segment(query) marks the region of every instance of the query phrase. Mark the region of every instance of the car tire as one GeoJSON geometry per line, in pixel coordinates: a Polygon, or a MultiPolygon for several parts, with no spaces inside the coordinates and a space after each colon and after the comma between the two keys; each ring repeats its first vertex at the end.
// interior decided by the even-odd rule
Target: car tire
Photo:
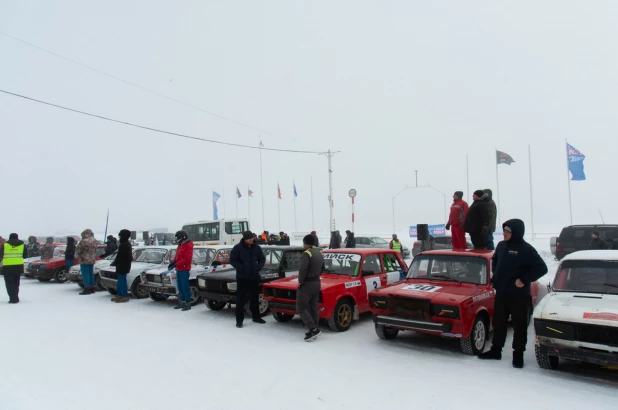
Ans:
{"type": "Polygon", "coordinates": [[[272,315],[277,322],[279,322],[283,323],[291,321],[293,319],[294,315],[280,312],[272,312],[272,315]]]}
{"type": "MultiPolygon", "coordinates": [[[[264,298],[263,294],[260,294],[259,297],[258,305],[259,313],[260,317],[264,317],[268,314],[270,310],[268,301],[264,298]]],[[[252,314],[251,310],[250,309],[250,304],[248,301],[245,305],[245,310],[248,314],[252,314]]]]}
{"type": "Polygon", "coordinates": [[[347,331],[350,327],[352,323],[354,314],[354,310],[353,303],[347,298],[341,298],[337,303],[333,312],[331,316],[328,320],[329,327],[332,331],[341,332],[347,331]]]}
{"type": "Polygon", "coordinates": [[[51,281],[51,278],[47,278],[37,277],[37,280],[40,282],[47,282],[51,281]]]}
{"type": "Polygon", "coordinates": [[[194,280],[193,282],[190,282],[189,291],[190,289],[191,301],[191,306],[195,306],[202,302],[202,298],[199,294],[199,289],[196,284],[194,280]]]}
{"type": "Polygon", "coordinates": [[[116,289],[108,288],[107,289],[108,293],[114,296],[116,296],[118,294],[116,289]]]}
{"type": "Polygon", "coordinates": [[[68,271],[65,266],[61,268],[57,269],[54,275],[54,281],[58,283],[66,283],[68,280],[67,276],[68,272],[68,271]]]}
{"type": "Polygon", "coordinates": [[[139,283],[140,285],[141,281],[140,277],[137,277],[131,286],[131,293],[133,297],[137,299],[141,299],[148,298],[150,293],[150,292],[144,290],[140,288],[139,283]]]}
{"type": "Polygon", "coordinates": [[[399,332],[399,329],[388,327],[384,325],[375,324],[375,331],[377,335],[380,339],[387,340],[391,340],[396,338],[399,332]]]}
{"type": "Polygon", "coordinates": [[[539,366],[543,369],[552,370],[557,370],[559,363],[559,357],[553,356],[548,355],[546,350],[542,350],[539,346],[535,346],[535,354],[536,360],[539,366]]]}
{"type": "Polygon", "coordinates": [[[228,303],[226,302],[211,300],[205,300],[205,302],[207,306],[210,310],[217,311],[224,309],[225,307],[228,303]]]}
{"type": "Polygon", "coordinates": [[[166,301],[167,299],[167,297],[163,295],[155,293],[149,293],[149,297],[154,301],[159,302],[166,301]]]}
{"type": "Polygon", "coordinates": [[[100,275],[95,275],[95,283],[97,290],[102,291],[104,291],[108,289],[102,284],[101,280],[100,275]]]}
{"type": "Polygon", "coordinates": [[[460,340],[461,347],[464,354],[469,355],[478,355],[484,351],[485,346],[487,339],[487,325],[482,315],[477,315],[474,322],[470,336],[467,338],[460,340]]]}

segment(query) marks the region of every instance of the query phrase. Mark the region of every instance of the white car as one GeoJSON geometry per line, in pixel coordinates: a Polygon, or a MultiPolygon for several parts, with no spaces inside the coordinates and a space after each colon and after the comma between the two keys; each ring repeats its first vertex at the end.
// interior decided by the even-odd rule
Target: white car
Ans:
{"type": "MultiPolygon", "coordinates": [[[[194,247],[192,265],[189,278],[191,297],[191,304],[194,306],[202,301],[196,281],[196,276],[208,271],[213,268],[220,267],[224,264],[229,264],[229,257],[233,246],[213,246],[199,246],[194,247]]],[[[171,296],[178,297],[178,287],[176,269],[168,270],[166,266],[157,268],[146,270],[141,273],[141,283],[139,287],[148,293],[153,301],[162,301],[166,300],[171,296]]],[[[230,264],[230,269],[233,269],[230,264]]]]}
{"type": "MultiPolygon", "coordinates": [[[[96,261],[93,268],[96,286],[98,290],[107,290],[102,284],[100,278],[100,273],[101,269],[108,268],[116,257],[117,251],[112,254],[104,259],[96,261]]],[[[76,283],[82,288],[84,288],[81,271],[80,264],[71,267],[67,275],[67,280],[71,282],[76,283]]],[[[144,248],[143,246],[141,247],[133,247],[133,259],[135,260],[143,252],[144,248]]]]}
{"type": "Polygon", "coordinates": [[[562,259],[549,294],[545,296],[535,309],[534,322],[536,335],[535,346],[536,359],[540,367],[546,369],[557,369],[560,359],[566,359],[597,364],[614,366],[618,365],[618,251],[614,250],[575,251],[562,259]]]}
{"type": "MultiPolygon", "coordinates": [[[[127,275],[127,279],[128,289],[133,297],[140,299],[149,297],[149,293],[138,286],[141,282],[140,275],[144,270],[160,267],[167,267],[175,255],[177,246],[172,245],[170,246],[147,246],[142,248],[142,253],[132,262],[130,271],[127,275]]],[[[110,266],[101,270],[100,276],[101,278],[101,284],[107,289],[110,294],[117,295],[117,282],[116,267],[110,266]]]]}

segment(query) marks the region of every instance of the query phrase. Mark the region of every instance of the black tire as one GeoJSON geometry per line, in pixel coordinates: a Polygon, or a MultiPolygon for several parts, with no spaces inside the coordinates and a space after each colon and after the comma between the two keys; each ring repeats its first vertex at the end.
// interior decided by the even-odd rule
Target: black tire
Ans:
{"type": "Polygon", "coordinates": [[[290,314],[286,314],[281,312],[272,312],[272,315],[277,322],[281,322],[282,323],[290,321],[293,319],[294,315],[290,314]]]}
{"type": "Polygon", "coordinates": [[[347,331],[350,327],[352,323],[354,314],[354,308],[353,304],[349,299],[345,298],[341,298],[337,303],[332,315],[328,320],[329,327],[332,331],[341,332],[347,331]]]}
{"type": "Polygon", "coordinates": [[[96,289],[100,291],[104,291],[108,289],[102,284],[101,280],[100,275],[95,275],[95,281],[96,289]]]}
{"type": "Polygon", "coordinates": [[[464,354],[471,355],[478,355],[484,351],[488,333],[487,328],[487,324],[485,321],[483,316],[477,315],[474,322],[470,336],[467,338],[460,340],[462,350],[464,354]]]}
{"type": "Polygon", "coordinates": [[[210,300],[205,300],[205,302],[207,306],[210,310],[217,311],[222,310],[228,303],[226,302],[210,300]]]}
{"type": "Polygon", "coordinates": [[[380,339],[387,340],[391,340],[396,338],[399,332],[399,329],[391,328],[384,325],[375,324],[375,331],[377,335],[380,339]]]}
{"type": "Polygon", "coordinates": [[[191,306],[195,306],[202,302],[202,298],[199,294],[199,289],[197,286],[195,282],[190,282],[190,286],[189,286],[191,297],[191,306]]]}
{"type": "MultiPolygon", "coordinates": [[[[264,299],[264,298],[263,294],[260,294],[259,297],[258,308],[260,317],[264,317],[268,314],[270,310],[268,301],[264,299]]],[[[252,313],[250,309],[250,304],[248,301],[245,305],[245,310],[248,314],[252,314],[252,313]]]]}
{"type": "Polygon", "coordinates": [[[132,285],[131,286],[131,293],[133,297],[137,299],[141,299],[148,298],[150,294],[151,293],[139,287],[139,285],[141,282],[139,275],[134,281],[132,285]]]}
{"type": "Polygon", "coordinates": [[[166,299],[168,298],[160,294],[154,293],[150,293],[149,296],[153,301],[160,302],[168,300],[166,299]]]}
{"type": "Polygon", "coordinates": [[[540,346],[535,346],[535,354],[536,360],[538,364],[542,369],[553,370],[558,369],[559,363],[559,356],[552,356],[548,355],[546,349],[541,349],[540,346]]]}
{"type": "Polygon", "coordinates": [[[54,275],[54,278],[55,282],[60,283],[66,283],[68,280],[67,273],[68,275],[68,270],[65,266],[61,268],[57,269],[54,275]]]}
{"type": "Polygon", "coordinates": [[[47,282],[51,281],[51,278],[47,278],[37,277],[37,280],[40,282],[47,282]]]}
{"type": "Polygon", "coordinates": [[[118,293],[116,289],[108,288],[107,289],[108,293],[114,296],[118,295],[118,293]]]}

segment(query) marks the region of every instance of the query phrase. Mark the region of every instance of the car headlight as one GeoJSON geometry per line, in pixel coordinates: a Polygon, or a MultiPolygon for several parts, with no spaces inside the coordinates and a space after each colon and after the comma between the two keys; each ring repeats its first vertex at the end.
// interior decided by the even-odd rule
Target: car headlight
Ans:
{"type": "Polygon", "coordinates": [[[40,264],[39,269],[43,270],[47,267],[46,266],[45,264],[42,265],[41,266],[40,264]]]}
{"type": "Polygon", "coordinates": [[[28,268],[32,268],[33,267],[33,263],[29,263],[28,266],[28,268]]]}

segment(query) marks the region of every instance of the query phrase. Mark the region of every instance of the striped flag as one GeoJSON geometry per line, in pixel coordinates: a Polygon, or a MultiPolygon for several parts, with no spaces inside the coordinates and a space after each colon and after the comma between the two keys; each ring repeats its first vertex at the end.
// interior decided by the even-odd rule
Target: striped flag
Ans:
{"type": "Polygon", "coordinates": [[[254,192],[249,188],[248,189],[248,195],[249,197],[253,197],[254,192]]]}
{"type": "Polygon", "coordinates": [[[282,197],[281,191],[279,185],[278,183],[278,185],[278,199],[280,199],[281,201],[282,197]]]}

